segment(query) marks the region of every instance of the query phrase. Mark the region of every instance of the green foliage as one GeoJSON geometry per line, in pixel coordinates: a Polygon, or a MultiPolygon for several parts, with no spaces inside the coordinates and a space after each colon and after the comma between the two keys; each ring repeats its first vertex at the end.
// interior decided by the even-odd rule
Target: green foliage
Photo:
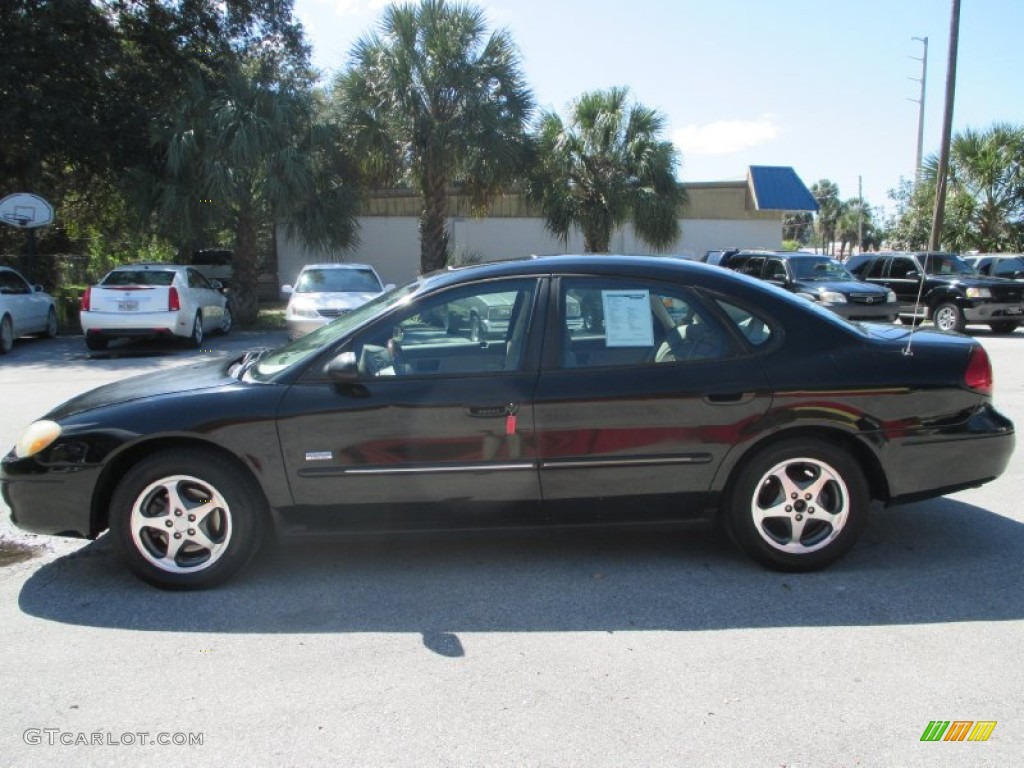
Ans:
{"type": "Polygon", "coordinates": [[[810,190],[819,206],[816,222],[816,230],[822,252],[829,250],[831,244],[835,242],[838,223],[842,208],[839,196],[838,186],[833,182],[827,179],[823,179],[813,184],[810,190]]]}
{"type": "Polygon", "coordinates": [[[565,242],[576,228],[583,232],[585,251],[607,252],[613,230],[631,221],[637,236],[657,250],[669,250],[680,235],[678,218],[686,201],[685,191],[674,175],[680,158],[672,143],[659,137],[664,131],[664,118],[655,110],[630,102],[628,88],[616,88],[585,93],[572,104],[567,122],[551,111],[543,114],[539,121],[536,161],[530,177],[528,195],[542,210],[548,230],[565,242]]]}
{"type": "Polygon", "coordinates": [[[783,240],[781,244],[781,250],[785,252],[794,252],[799,251],[803,246],[805,244],[798,240],[783,240]]]}
{"type": "Polygon", "coordinates": [[[420,4],[392,5],[383,14],[378,32],[362,37],[351,51],[351,67],[336,78],[332,96],[334,112],[360,165],[367,185],[403,183],[418,190],[425,203],[420,222],[421,268],[425,273],[443,267],[447,257],[447,195],[453,185],[470,195],[478,211],[522,171],[527,158],[526,125],[534,103],[521,70],[518,52],[507,30],[488,32],[483,9],[473,5],[451,4],[441,0],[421,0],[420,4]]]}

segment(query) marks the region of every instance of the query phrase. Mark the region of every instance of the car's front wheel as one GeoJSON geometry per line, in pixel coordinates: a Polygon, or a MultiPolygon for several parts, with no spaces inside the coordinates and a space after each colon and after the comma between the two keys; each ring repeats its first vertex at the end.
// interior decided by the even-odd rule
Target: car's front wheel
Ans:
{"type": "Polygon", "coordinates": [[[231,461],[211,451],[171,450],[155,454],[134,465],[124,476],[113,494],[110,511],[110,528],[115,548],[132,572],[145,581],[163,589],[203,589],[224,582],[240,570],[258,549],[264,530],[265,502],[262,496],[231,461]]]}
{"type": "Polygon", "coordinates": [[[935,307],[932,317],[935,327],[940,330],[962,333],[965,329],[965,322],[963,314],[958,306],[952,302],[943,302],[935,307]]]}
{"type": "Polygon", "coordinates": [[[9,315],[5,315],[0,322],[0,354],[7,354],[13,347],[14,340],[13,323],[9,315]]]}
{"type": "Polygon", "coordinates": [[[45,338],[52,339],[56,337],[58,333],[58,318],[55,310],[52,306],[48,311],[47,322],[42,334],[45,338]]]}
{"type": "Polygon", "coordinates": [[[233,323],[233,317],[232,317],[230,305],[225,305],[221,318],[219,329],[219,333],[222,335],[227,335],[231,330],[233,323]]]}
{"type": "Polygon", "coordinates": [[[745,464],[732,486],[724,511],[728,528],[735,542],[754,559],[771,568],[788,571],[808,571],[822,568],[834,562],[852,547],[866,525],[870,501],[868,486],[860,466],[848,452],[833,444],[818,439],[795,439],[780,442],[761,451],[745,464]]]}

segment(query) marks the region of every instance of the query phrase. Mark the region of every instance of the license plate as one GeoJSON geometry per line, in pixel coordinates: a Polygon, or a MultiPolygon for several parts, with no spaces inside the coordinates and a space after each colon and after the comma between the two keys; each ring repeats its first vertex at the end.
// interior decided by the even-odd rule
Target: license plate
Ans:
{"type": "Polygon", "coordinates": [[[133,312],[138,310],[139,301],[133,300],[129,300],[127,301],[118,301],[118,307],[119,311],[126,312],[133,312]]]}

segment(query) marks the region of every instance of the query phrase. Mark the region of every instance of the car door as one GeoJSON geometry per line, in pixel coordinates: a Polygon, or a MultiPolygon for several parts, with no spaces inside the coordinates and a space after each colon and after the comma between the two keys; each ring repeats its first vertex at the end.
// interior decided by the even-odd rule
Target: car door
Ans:
{"type": "Polygon", "coordinates": [[[311,528],[341,527],[359,530],[473,528],[539,522],[539,488],[531,402],[536,383],[543,318],[535,314],[535,307],[544,303],[544,281],[533,277],[487,281],[426,297],[374,323],[333,351],[352,361],[352,378],[342,382],[332,380],[318,363],[284,397],[279,419],[279,435],[296,506],[284,514],[292,524],[311,528]],[[510,310],[505,334],[474,340],[462,314],[469,305],[504,301],[510,310]]]}
{"type": "Polygon", "coordinates": [[[223,312],[224,300],[222,294],[216,290],[203,274],[193,268],[187,268],[187,277],[189,290],[202,315],[203,320],[204,332],[212,332],[219,329],[223,312]]]}
{"type": "Polygon", "coordinates": [[[891,257],[888,263],[884,279],[880,281],[882,285],[894,291],[897,297],[901,314],[912,315],[917,313],[918,298],[921,292],[921,282],[924,277],[923,270],[913,256],[897,254],[891,257]]]}
{"type": "Polygon", "coordinates": [[[545,507],[554,523],[643,522],[697,518],[708,514],[709,487],[722,459],[770,405],[771,395],[763,369],[720,306],[683,286],[621,277],[596,278],[563,277],[554,291],[558,309],[535,398],[535,415],[541,486],[545,507]],[[576,329],[567,324],[563,309],[570,300],[603,307],[604,323],[598,330],[576,329]]]}
{"type": "Polygon", "coordinates": [[[18,273],[8,270],[0,270],[0,294],[3,298],[3,303],[12,315],[15,336],[41,331],[45,328],[49,305],[44,296],[36,292],[18,273]]]}

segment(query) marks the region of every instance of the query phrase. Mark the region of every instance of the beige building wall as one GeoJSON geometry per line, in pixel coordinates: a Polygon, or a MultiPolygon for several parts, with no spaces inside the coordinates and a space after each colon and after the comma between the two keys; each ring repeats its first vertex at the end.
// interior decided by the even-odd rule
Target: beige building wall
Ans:
{"type": "MultiPolygon", "coordinates": [[[[392,190],[380,193],[371,200],[364,215],[360,217],[360,244],[345,253],[314,254],[288,239],[279,227],[278,252],[280,284],[292,284],[303,265],[320,261],[340,261],[371,264],[386,282],[401,284],[418,276],[420,259],[418,227],[419,198],[406,190],[392,190]]],[[[692,257],[717,248],[778,248],[781,243],[782,212],[755,210],[745,181],[686,184],[690,201],[680,222],[683,236],[669,253],[692,257]]],[[[474,216],[466,197],[450,197],[450,247],[457,263],[501,260],[537,254],[582,253],[582,235],[574,233],[566,244],[546,231],[543,221],[517,194],[500,197],[483,217],[474,216]]],[[[650,254],[655,252],[636,238],[630,224],[613,234],[610,251],[622,254],[650,254]]]]}

